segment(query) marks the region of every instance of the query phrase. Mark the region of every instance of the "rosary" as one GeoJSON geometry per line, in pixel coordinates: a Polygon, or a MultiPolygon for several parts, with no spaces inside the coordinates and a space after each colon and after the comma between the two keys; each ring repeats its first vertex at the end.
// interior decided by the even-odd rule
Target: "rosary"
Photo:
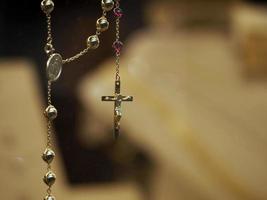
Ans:
{"type": "Polygon", "coordinates": [[[51,189],[56,180],[56,176],[52,169],[51,164],[55,156],[55,153],[52,149],[51,135],[52,133],[52,121],[56,118],[58,113],[56,108],[52,104],[51,92],[52,88],[52,83],[56,81],[60,77],[62,70],[63,65],[74,61],[78,59],[89,51],[95,49],[99,47],[100,41],[99,37],[102,32],[106,31],[109,27],[109,23],[106,17],[108,11],[112,11],[112,8],[116,18],[116,38],[112,46],[115,51],[116,61],[115,92],[114,96],[103,96],[101,101],[114,101],[114,137],[117,139],[120,133],[120,121],[122,116],[121,105],[122,101],[133,101],[133,96],[125,96],[121,95],[120,90],[121,85],[120,76],[120,56],[123,44],[120,40],[120,20],[123,14],[120,5],[120,0],[101,0],[102,15],[96,22],[96,33],[88,37],[87,42],[87,46],[81,51],[75,55],[69,58],[63,59],[59,53],[55,53],[55,49],[53,45],[53,41],[51,23],[51,14],[54,9],[54,4],[52,0],[42,0],[41,5],[42,10],[46,16],[47,26],[47,39],[46,44],[44,50],[48,57],[46,71],[48,81],[47,88],[47,101],[48,105],[44,113],[47,120],[47,141],[46,148],[41,158],[47,163],[47,172],[43,178],[44,183],[48,186],[44,200],[57,200],[52,194],[52,190],[51,189]]]}

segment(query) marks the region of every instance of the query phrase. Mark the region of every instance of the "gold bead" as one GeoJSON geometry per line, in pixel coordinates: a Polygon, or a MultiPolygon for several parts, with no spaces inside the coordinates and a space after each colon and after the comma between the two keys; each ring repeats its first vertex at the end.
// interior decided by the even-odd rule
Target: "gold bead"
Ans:
{"type": "Polygon", "coordinates": [[[54,49],[52,44],[48,43],[47,43],[44,48],[44,49],[46,53],[46,54],[50,55],[54,53],[55,49],[54,49]]]}
{"type": "Polygon", "coordinates": [[[56,198],[55,197],[51,195],[47,195],[44,199],[45,200],[56,200],[56,198]]]}
{"type": "Polygon", "coordinates": [[[106,31],[109,27],[109,23],[105,17],[102,17],[98,19],[96,23],[97,30],[101,32],[106,31]]]}
{"type": "Polygon", "coordinates": [[[50,164],[53,160],[55,156],[55,154],[53,150],[49,148],[46,148],[46,149],[43,154],[42,157],[42,158],[46,163],[50,164]]]}
{"type": "Polygon", "coordinates": [[[41,3],[41,8],[44,13],[49,14],[53,11],[54,7],[54,4],[52,0],[43,0],[41,3]]]}
{"type": "Polygon", "coordinates": [[[114,1],[112,0],[103,0],[101,1],[102,9],[105,11],[109,11],[113,9],[114,5],[114,1]]]}
{"type": "Polygon", "coordinates": [[[87,46],[91,49],[95,49],[99,47],[99,43],[100,43],[99,39],[97,35],[93,35],[89,37],[88,36],[87,42],[87,46]]]}
{"type": "Polygon", "coordinates": [[[44,115],[50,120],[54,120],[57,116],[57,110],[53,105],[49,105],[45,110],[44,115]]]}
{"type": "Polygon", "coordinates": [[[56,175],[51,171],[47,172],[43,178],[44,183],[48,185],[50,187],[55,183],[56,179],[56,175]]]}

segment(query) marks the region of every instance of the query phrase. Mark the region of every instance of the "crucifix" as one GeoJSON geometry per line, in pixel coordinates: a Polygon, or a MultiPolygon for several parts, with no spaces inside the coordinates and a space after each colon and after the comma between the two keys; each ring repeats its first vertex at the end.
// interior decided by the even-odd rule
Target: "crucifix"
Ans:
{"type": "Polygon", "coordinates": [[[124,96],[120,94],[120,87],[121,83],[120,80],[116,80],[115,83],[115,95],[113,96],[102,96],[102,101],[114,101],[114,136],[116,140],[119,136],[120,132],[120,121],[122,116],[121,103],[124,101],[133,101],[133,97],[131,96],[124,96]]]}
{"type": "Polygon", "coordinates": [[[102,96],[102,101],[113,101],[114,103],[114,136],[116,140],[119,137],[120,133],[120,121],[122,117],[122,112],[121,105],[123,101],[133,101],[133,97],[131,96],[125,96],[121,95],[120,90],[121,83],[120,80],[120,57],[123,44],[120,40],[120,19],[123,15],[122,11],[120,7],[120,0],[115,0],[115,5],[114,12],[116,20],[116,38],[112,46],[114,48],[116,57],[116,62],[115,68],[116,66],[115,92],[114,96],[102,96]]]}

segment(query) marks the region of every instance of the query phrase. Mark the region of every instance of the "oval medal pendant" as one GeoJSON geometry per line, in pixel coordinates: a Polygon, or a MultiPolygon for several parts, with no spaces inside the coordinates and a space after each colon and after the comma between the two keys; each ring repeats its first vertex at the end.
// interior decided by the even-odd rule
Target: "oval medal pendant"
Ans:
{"type": "Polygon", "coordinates": [[[57,53],[53,54],[49,57],[49,58],[47,62],[47,76],[50,81],[56,81],[59,77],[62,71],[63,60],[62,59],[61,55],[57,53]]]}

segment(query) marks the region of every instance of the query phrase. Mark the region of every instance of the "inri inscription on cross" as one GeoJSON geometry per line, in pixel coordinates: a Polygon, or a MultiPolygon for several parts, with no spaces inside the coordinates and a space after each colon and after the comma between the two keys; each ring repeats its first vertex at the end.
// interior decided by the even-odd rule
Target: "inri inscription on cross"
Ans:
{"type": "Polygon", "coordinates": [[[102,101],[114,101],[114,137],[117,139],[119,137],[120,131],[120,122],[122,115],[121,103],[124,101],[133,101],[133,97],[131,96],[124,96],[120,94],[120,88],[121,84],[120,80],[116,80],[118,81],[115,81],[115,95],[113,96],[102,96],[102,101]]]}

